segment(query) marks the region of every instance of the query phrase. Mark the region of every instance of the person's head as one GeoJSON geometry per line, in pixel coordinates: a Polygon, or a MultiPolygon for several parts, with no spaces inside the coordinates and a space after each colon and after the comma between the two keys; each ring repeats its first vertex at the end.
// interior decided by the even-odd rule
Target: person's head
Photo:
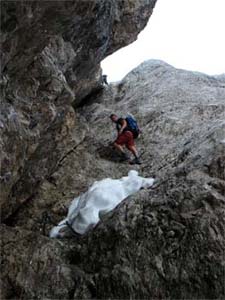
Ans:
{"type": "Polygon", "coordinates": [[[117,122],[118,118],[118,116],[114,114],[112,114],[111,113],[110,118],[112,121],[112,122],[116,123],[114,122],[117,122]]]}

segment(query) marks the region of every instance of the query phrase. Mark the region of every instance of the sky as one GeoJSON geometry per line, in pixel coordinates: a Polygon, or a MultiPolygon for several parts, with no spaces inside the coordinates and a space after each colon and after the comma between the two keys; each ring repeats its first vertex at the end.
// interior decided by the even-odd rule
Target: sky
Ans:
{"type": "Polygon", "coordinates": [[[211,75],[225,73],[225,0],[158,0],[155,7],[152,15],[147,25],[139,35],[137,41],[119,50],[106,58],[101,64],[104,74],[107,74],[109,82],[119,81],[134,68],[144,61],[150,59],[160,59],[178,68],[189,70],[202,72],[211,75]]]}

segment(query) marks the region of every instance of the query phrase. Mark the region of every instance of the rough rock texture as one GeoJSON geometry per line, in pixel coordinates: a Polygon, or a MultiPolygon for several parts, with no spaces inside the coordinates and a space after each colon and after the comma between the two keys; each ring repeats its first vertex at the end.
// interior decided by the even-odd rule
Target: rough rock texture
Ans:
{"type": "Polygon", "coordinates": [[[3,298],[34,299],[135,299],[223,299],[225,295],[224,287],[225,271],[225,95],[225,83],[224,76],[215,77],[176,69],[160,61],[148,61],[139,66],[119,83],[111,85],[104,90],[87,98],[85,106],[76,109],[76,130],[83,133],[76,142],[71,143],[71,150],[61,159],[57,169],[41,185],[37,193],[29,201],[25,202],[15,214],[8,218],[2,228],[2,286],[3,298]],[[48,239],[47,234],[52,225],[44,225],[45,211],[49,212],[53,221],[58,223],[65,215],[71,199],[87,189],[93,181],[107,177],[117,178],[127,174],[131,167],[125,163],[118,163],[117,158],[108,144],[114,138],[113,127],[107,118],[112,111],[119,114],[129,112],[136,116],[144,132],[136,142],[143,161],[143,165],[133,167],[146,177],[154,176],[158,179],[154,189],[143,191],[121,203],[117,209],[106,216],[93,231],[80,238],[58,240],[48,239]]]}
{"type": "Polygon", "coordinates": [[[65,156],[81,142],[84,136],[83,130],[79,131],[79,122],[73,107],[77,106],[85,96],[94,90],[101,88],[101,76],[100,63],[103,58],[120,48],[134,41],[146,24],[155,4],[156,0],[142,0],[110,1],[106,0],[36,1],[14,1],[2,0],[1,5],[1,101],[0,123],[1,177],[1,210],[3,219],[11,216],[24,202],[33,197],[38,187],[43,180],[51,176],[65,156]]]}

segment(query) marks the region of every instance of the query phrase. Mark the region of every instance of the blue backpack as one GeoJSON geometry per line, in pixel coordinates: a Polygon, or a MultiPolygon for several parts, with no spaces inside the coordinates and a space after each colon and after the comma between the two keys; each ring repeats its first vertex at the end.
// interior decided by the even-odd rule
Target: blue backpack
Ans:
{"type": "Polygon", "coordinates": [[[132,132],[135,139],[138,137],[140,132],[137,122],[133,116],[129,115],[127,115],[126,119],[129,130],[132,132]]]}

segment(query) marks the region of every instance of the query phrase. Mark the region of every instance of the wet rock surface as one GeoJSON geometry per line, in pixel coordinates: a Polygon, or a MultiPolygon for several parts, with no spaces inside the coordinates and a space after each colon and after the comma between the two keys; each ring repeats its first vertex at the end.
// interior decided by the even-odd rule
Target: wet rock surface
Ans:
{"type": "Polygon", "coordinates": [[[3,277],[2,292],[5,298],[32,299],[113,299],[223,299],[224,295],[225,208],[225,82],[223,76],[215,77],[176,69],[160,61],[149,61],[142,64],[117,84],[113,84],[88,99],[83,107],[76,109],[76,125],[72,128],[82,133],[77,141],[71,142],[71,146],[51,175],[43,181],[33,198],[25,202],[16,213],[7,219],[2,228],[2,255],[3,277]],[[123,202],[112,212],[103,217],[94,230],[79,238],[73,237],[66,239],[49,239],[47,235],[52,225],[45,224],[43,216],[48,211],[53,222],[58,222],[67,215],[67,208],[74,197],[85,191],[94,181],[107,177],[118,178],[127,174],[128,170],[135,168],[144,177],[156,177],[157,181],[151,190],[143,190],[123,202]],[[109,145],[115,136],[115,130],[109,119],[111,112],[125,115],[128,111],[136,116],[143,132],[136,141],[143,163],[139,166],[131,166],[126,163],[119,163],[116,155],[109,145]]]}

